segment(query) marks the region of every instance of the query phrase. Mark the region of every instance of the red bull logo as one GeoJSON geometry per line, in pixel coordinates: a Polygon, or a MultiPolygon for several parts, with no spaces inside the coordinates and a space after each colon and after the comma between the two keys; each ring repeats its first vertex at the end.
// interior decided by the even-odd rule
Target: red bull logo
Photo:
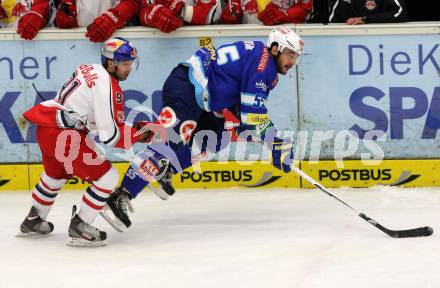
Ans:
{"type": "Polygon", "coordinates": [[[108,49],[109,48],[116,49],[118,46],[116,42],[110,42],[108,43],[107,44],[108,49]]]}
{"type": "Polygon", "coordinates": [[[114,51],[115,50],[122,46],[125,42],[117,39],[113,39],[115,40],[109,42],[106,44],[107,48],[109,48],[114,51]]]}

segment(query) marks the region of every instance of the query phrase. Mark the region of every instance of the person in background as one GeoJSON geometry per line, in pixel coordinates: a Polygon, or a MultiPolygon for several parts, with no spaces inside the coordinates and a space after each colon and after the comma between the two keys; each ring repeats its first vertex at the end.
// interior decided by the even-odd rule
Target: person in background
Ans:
{"type": "Polygon", "coordinates": [[[312,11],[309,18],[308,17],[307,23],[321,23],[327,26],[330,13],[330,0],[315,0],[313,2],[313,6],[312,11]]]}
{"type": "Polygon", "coordinates": [[[275,0],[271,1],[263,0],[229,0],[225,8],[222,13],[222,22],[225,24],[237,24],[241,23],[250,24],[262,24],[271,26],[273,25],[293,23],[297,24],[301,23],[305,23],[312,9],[312,0],[293,0],[285,1],[275,0]]]}
{"type": "Polygon", "coordinates": [[[395,23],[408,21],[408,14],[405,1],[403,0],[337,0],[334,4],[329,19],[329,23],[345,23],[348,25],[353,25],[375,23],[395,23]]]}
{"type": "MultiPolygon", "coordinates": [[[[64,29],[78,27],[87,27],[87,33],[84,35],[93,42],[102,42],[106,40],[118,29],[124,28],[132,18],[137,17],[140,7],[140,0],[123,0],[119,1],[115,0],[62,0],[56,2],[56,14],[54,19],[54,23],[56,27],[64,29]]],[[[19,20],[17,32],[23,39],[30,40],[34,38],[40,30],[50,22],[51,0],[35,0],[30,10],[19,20]]]]}
{"type": "Polygon", "coordinates": [[[11,15],[11,11],[13,7],[13,5],[11,6],[7,4],[13,4],[14,1],[10,1],[0,0],[0,28],[4,28],[10,26],[14,25],[12,24],[17,20],[11,15]],[[9,10],[9,14],[8,12],[9,10]]]}
{"type": "Polygon", "coordinates": [[[12,28],[17,26],[17,20],[21,17],[27,12],[30,11],[32,5],[34,1],[30,0],[0,0],[0,28],[12,28]]]}
{"type": "Polygon", "coordinates": [[[142,0],[142,4],[139,15],[140,25],[156,28],[163,32],[168,33],[174,31],[185,24],[192,25],[205,25],[217,23],[220,21],[221,15],[221,0],[142,0]]]}

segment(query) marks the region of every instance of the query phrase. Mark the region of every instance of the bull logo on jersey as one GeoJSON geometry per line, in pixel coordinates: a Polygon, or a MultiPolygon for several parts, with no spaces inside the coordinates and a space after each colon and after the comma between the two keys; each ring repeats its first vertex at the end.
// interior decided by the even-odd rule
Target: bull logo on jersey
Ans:
{"type": "Polygon", "coordinates": [[[370,11],[375,9],[376,8],[376,4],[375,0],[368,0],[365,2],[365,6],[369,11],[370,9],[370,11]]]}
{"type": "Polygon", "coordinates": [[[196,128],[197,124],[195,121],[191,120],[187,120],[182,123],[179,129],[180,135],[181,138],[184,144],[188,144],[191,138],[192,134],[196,128]]]}
{"type": "Polygon", "coordinates": [[[119,124],[123,124],[125,119],[124,111],[117,111],[117,120],[119,124]]]}

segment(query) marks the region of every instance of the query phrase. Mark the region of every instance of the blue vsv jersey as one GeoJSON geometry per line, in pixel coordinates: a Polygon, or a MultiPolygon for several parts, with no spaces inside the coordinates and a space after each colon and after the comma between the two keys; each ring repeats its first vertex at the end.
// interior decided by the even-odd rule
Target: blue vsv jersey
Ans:
{"type": "Polygon", "coordinates": [[[238,105],[240,106],[241,122],[245,129],[253,129],[258,125],[269,121],[266,108],[264,104],[268,97],[269,91],[274,88],[278,81],[277,74],[276,64],[264,44],[259,41],[240,41],[234,43],[221,46],[217,49],[210,47],[205,47],[198,50],[184,64],[189,66],[189,76],[190,80],[195,87],[196,100],[201,109],[208,111],[220,111],[226,108],[238,105]]]}

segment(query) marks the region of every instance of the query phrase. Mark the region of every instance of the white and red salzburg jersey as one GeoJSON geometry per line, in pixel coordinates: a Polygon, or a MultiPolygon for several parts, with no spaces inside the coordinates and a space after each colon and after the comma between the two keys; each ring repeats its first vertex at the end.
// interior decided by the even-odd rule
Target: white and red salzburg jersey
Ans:
{"type": "Polygon", "coordinates": [[[120,138],[120,132],[118,127],[124,125],[124,97],[117,80],[109,74],[103,66],[99,64],[86,64],[78,67],[72,75],[66,82],[61,89],[55,99],[56,101],[68,110],[76,112],[83,120],[86,124],[86,128],[90,131],[97,130],[100,141],[113,147],[120,138]]]}

